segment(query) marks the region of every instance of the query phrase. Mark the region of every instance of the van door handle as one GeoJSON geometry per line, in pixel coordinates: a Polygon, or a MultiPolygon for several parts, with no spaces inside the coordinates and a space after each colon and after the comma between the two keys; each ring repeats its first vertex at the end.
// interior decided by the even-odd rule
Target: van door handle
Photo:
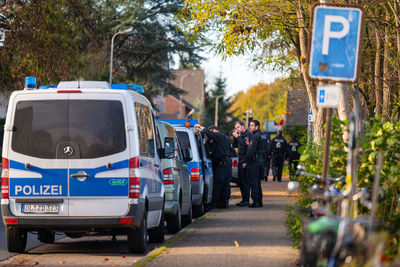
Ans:
{"type": "Polygon", "coordinates": [[[73,178],[89,178],[90,176],[90,175],[83,171],[79,171],[79,172],[75,174],[71,174],[70,177],[73,178]]]}

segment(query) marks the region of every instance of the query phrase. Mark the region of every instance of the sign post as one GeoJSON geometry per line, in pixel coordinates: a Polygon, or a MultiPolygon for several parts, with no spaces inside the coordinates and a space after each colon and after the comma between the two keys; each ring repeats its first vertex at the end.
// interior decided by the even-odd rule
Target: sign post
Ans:
{"type": "MultiPolygon", "coordinates": [[[[354,82],[358,80],[360,59],[360,44],[362,40],[363,12],[359,6],[351,5],[342,5],[328,4],[328,0],[321,0],[321,3],[314,5],[312,12],[312,34],[310,41],[309,76],[313,79],[321,81],[338,82],[354,82]]],[[[316,103],[318,108],[326,108],[326,123],[323,160],[323,169],[321,182],[325,186],[327,179],[329,163],[329,149],[331,132],[332,114],[332,108],[336,108],[339,104],[340,90],[339,86],[331,85],[321,84],[317,88],[316,103]]]]}

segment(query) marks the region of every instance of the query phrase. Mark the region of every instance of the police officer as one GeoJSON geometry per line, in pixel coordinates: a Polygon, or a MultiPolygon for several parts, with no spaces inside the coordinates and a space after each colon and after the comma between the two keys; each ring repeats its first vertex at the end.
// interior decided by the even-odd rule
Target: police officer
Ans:
{"type": "Polygon", "coordinates": [[[253,136],[252,140],[247,142],[248,148],[246,157],[245,162],[243,167],[247,168],[247,175],[251,190],[251,196],[253,203],[248,207],[254,208],[263,207],[262,198],[262,194],[261,181],[264,177],[264,162],[266,147],[266,135],[259,130],[260,124],[258,120],[254,120],[250,122],[250,131],[252,132],[253,136]]]}
{"type": "Polygon", "coordinates": [[[282,135],[282,131],[280,130],[279,130],[276,137],[273,138],[270,144],[270,155],[272,158],[273,181],[276,181],[281,182],[282,176],[282,171],[287,151],[287,142],[282,135]]]}
{"type": "Polygon", "coordinates": [[[265,131],[264,132],[264,133],[267,138],[267,142],[265,155],[264,166],[264,176],[266,183],[268,180],[268,178],[270,170],[270,162],[269,149],[271,141],[269,134],[265,131]]]}
{"type": "Polygon", "coordinates": [[[298,140],[298,136],[295,134],[293,134],[291,140],[288,145],[288,149],[289,169],[290,179],[295,176],[295,174],[300,157],[300,155],[298,151],[298,148],[302,145],[298,140]]]}
{"type": "Polygon", "coordinates": [[[211,126],[207,129],[203,126],[196,124],[193,128],[202,130],[208,138],[212,140],[213,146],[213,162],[214,174],[212,206],[219,208],[228,208],[228,206],[230,195],[230,184],[232,176],[232,161],[230,156],[231,150],[231,145],[228,137],[224,134],[220,132],[216,126],[211,126]]]}
{"type": "Polygon", "coordinates": [[[252,134],[245,128],[245,124],[242,122],[236,122],[235,129],[232,134],[234,138],[233,139],[233,147],[238,148],[238,152],[239,162],[238,167],[239,185],[242,197],[242,201],[235,205],[242,207],[249,206],[250,190],[250,186],[247,177],[247,168],[243,168],[243,163],[245,163],[245,159],[247,154],[247,146],[246,142],[252,140],[252,134]]]}

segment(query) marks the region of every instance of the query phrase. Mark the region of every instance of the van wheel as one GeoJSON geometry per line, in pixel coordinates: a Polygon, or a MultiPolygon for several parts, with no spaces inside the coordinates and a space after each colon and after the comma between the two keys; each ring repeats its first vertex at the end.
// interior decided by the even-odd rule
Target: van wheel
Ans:
{"type": "Polygon", "coordinates": [[[6,233],[7,247],[9,252],[13,252],[20,253],[24,252],[26,247],[27,241],[27,231],[23,229],[13,227],[9,227],[6,229],[6,233]]]}
{"type": "Polygon", "coordinates": [[[141,224],[141,226],[135,230],[133,229],[129,229],[127,234],[128,242],[128,248],[130,252],[135,253],[142,254],[146,253],[147,249],[147,221],[146,214],[144,214],[141,224]]]}
{"type": "Polygon", "coordinates": [[[192,205],[191,200],[189,206],[188,214],[182,215],[182,226],[184,227],[192,223],[192,216],[193,218],[192,209],[192,205]]]}
{"type": "Polygon", "coordinates": [[[38,240],[43,243],[50,244],[54,243],[55,239],[55,233],[47,230],[40,230],[38,233],[38,240]]]}
{"type": "Polygon", "coordinates": [[[150,229],[148,233],[149,235],[149,241],[153,243],[160,243],[164,242],[164,229],[165,231],[164,222],[164,211],[162,211],[162,215],[161,216],[159,225],[154,229],[150,229]]]}
{"type": "Polygon", "coordinates": [[[170,215],[166,216],[167,228],[168,232],[172,234],[174,234],[178,232],[182,227],[181,214],[181,209],[179,203],[177,206],[177,211],[175,215],[170,215]]]}
{"type": "Polygon", "coordinates": [[[200,217],[205,213],[205,209],[203,201],[200,205],[194,205],[193,208],[193,217],[196,218],[200,217]]]}
{"type": "Polygon", "coordinates": [[[68,237],[76,239],[74,238],[80,238],[84,236],[84,234],[82,233],[66,232],[65,235],[68,237]]]}

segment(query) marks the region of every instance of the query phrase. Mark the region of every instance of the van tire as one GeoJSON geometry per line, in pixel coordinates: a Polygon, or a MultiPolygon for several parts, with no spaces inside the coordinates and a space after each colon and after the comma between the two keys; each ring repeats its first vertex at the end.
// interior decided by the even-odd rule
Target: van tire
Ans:
{"type": "Polygon", "coordinates": [[[27,232],[26,230],[14,227],[7,227],[6,229],[6,233],[7,247],[9,252],[22,253],[24,252],[26,247],[27,241],[27,232]]]}
{"type": "Polygon", "coordinates": [[[164,224],[164,211],[162,211],[162,215],[161,216],[159,225],[155,228],[148,231],[149,238],[149,242],[154,243],[160,243],[164,242],[165,238],[164,237],[164,233],[165,229],[164,224]]]}
{"type": "Polygon", "coordinates": [[[193,217],[196,218],[200,217],[205,213],[205,209],[204,204],[202,201],[200,205],[194,205],[193,208],[193,217]]]}
{"type": "Polygon", "coordinates": [[[128,248],[130,252],[139,254],[143,254],[147,252],[147,222],[146,213],[145,213],[142,220],[141,225],[140,227],[135,230],[136,229],[129,229],[127,234],[128,242],[128,248]]]}
{"type": "Polygon", "coordinates": [[[49,244],[53,244],[55,240],[55,233],[47,230],[41,230],[39,231],[38,232],[38,240],[43,243],[49,244]]]}
{"type": "Polygon", "coordinates": [[[166,216],[167,228],[168,232],[172,234],[174,234],[181,230],[182,227],[181,212],[180,204],[177,205],[177,210],[176,214],[166,216]]]}
{"type": "Polygon", "coordinates": [[[193,213],[192,208],[192,204],[190,199],[190,202],[189,207],[188,214],[182,215],[182,227],[184,227],[192,223],[193,213]]]}

